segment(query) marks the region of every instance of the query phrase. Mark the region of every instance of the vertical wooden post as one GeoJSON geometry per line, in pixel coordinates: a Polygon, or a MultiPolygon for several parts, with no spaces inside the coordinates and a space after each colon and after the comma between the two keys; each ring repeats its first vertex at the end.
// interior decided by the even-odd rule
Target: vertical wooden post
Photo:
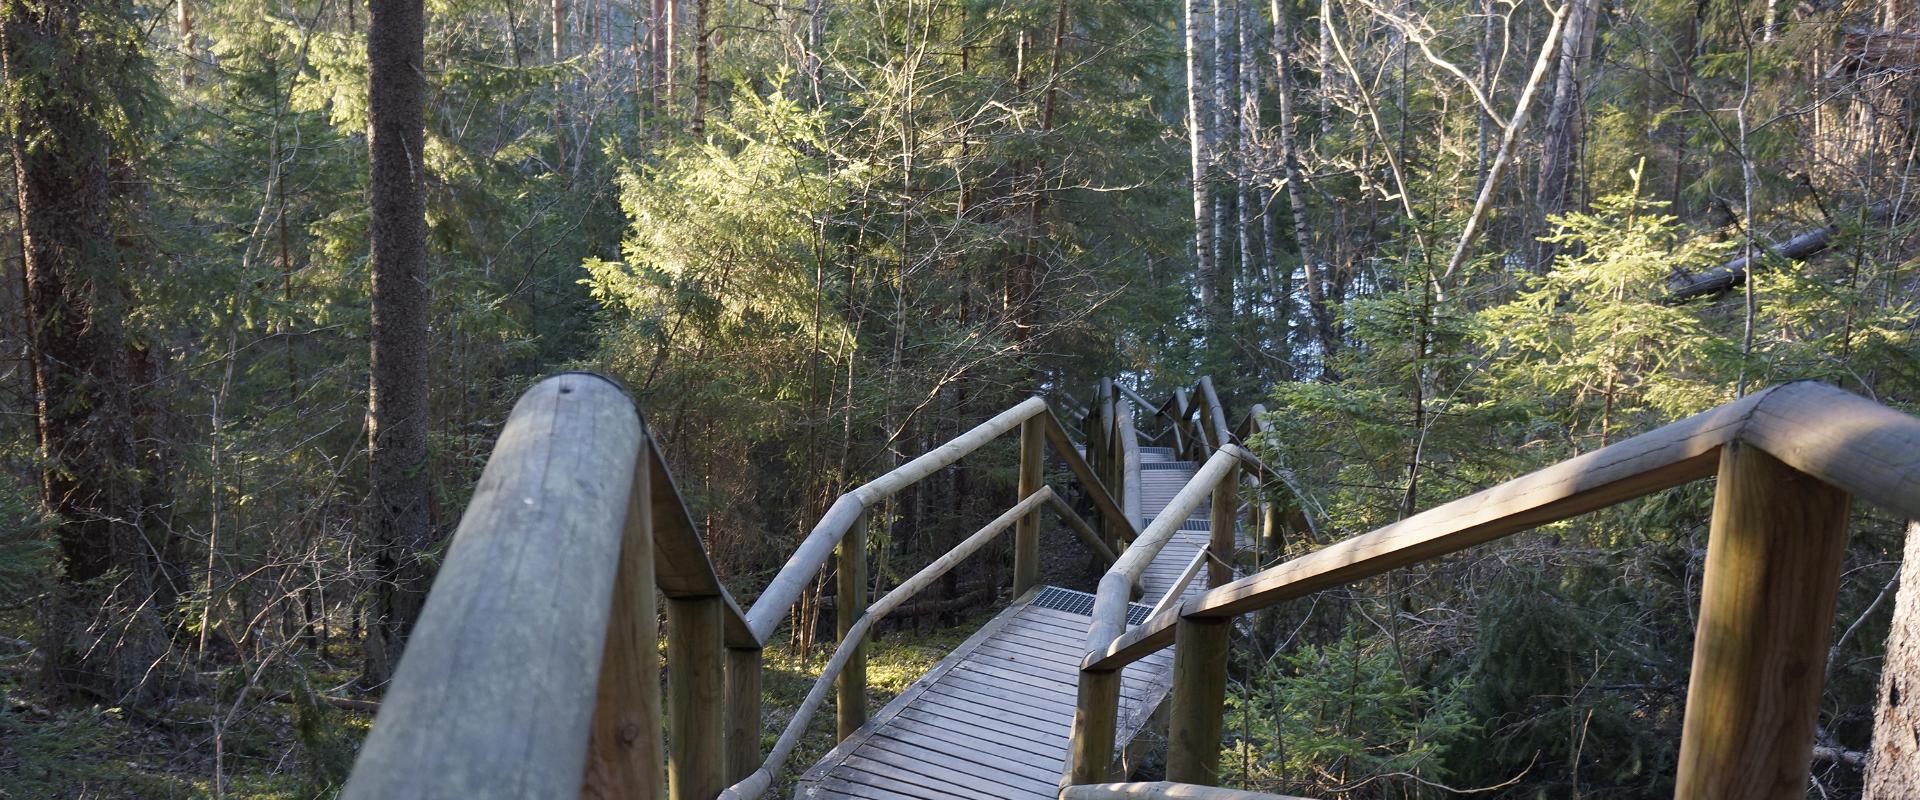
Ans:
{"type": "Polygon", "coordinates": [[[1121,683],[1121,672],[1116,670],[1103,671],[1081,671],[1075,715],[1071,732],[1066,781],[1068,785],[1082,785],[1108,782],[1115,757],[1117,720],[1121,683]]]}
{"type": "Polygon", "coordinates": [[[1283,548],[1278,507],[1272,500],[1267,489],[1267,475],[1263,469],[1259,473],[1258,487],[1259,509],[1259,538],[1263,546],[1262,555],[1256,558],[1255,570],[1263,569],[1265,563],[1264,551],[1267,547],[1277,551],[1283,548]]]}
{"type": "Polygon", "coordinates": [[[582,791],[583,797],[655,800],[663,795],[666,785],[662,771],[661,700],[659,691],[658,614],[655,586],[649,467],[650,461],[644,454],[637,460],[621,548],[590,736],[589,759],[582,791]]]}
{"type": "MultiPolygon", "coordinates": [[[[865,613],[868,601],[867,534],[868,514],[862,513],[854,522],[839,544],[836,608],[836,627],[839,640],[844,640],[855,622],[865,613]]],[[[836,681],[836,741],[844,741],[866,722],[867,655],[865,642],[860,642],[836,681]]]]}
{"type": "MultiPolygon", "coordinates": [[[[1019,597],[1038,584],[1040,575],[1040,560],[1039,539],[1040,511],[1036,510],[1019,520],[1016,524],[1014,546],[1013,595],[1019,597]]],[[[1039,491],[1044,481],[1044,423],[1036,417],[1030,417],[1021,423],[1019,438],[1019,459],[1018,500],[1022,500],[1039,491]]]]}
{"type": "Polygon", "coordinates": [[[1209,548],[1214,558],[1209,559],[1209,572],[1210,586],[1217,587],[1234,580],[1232,565],[1237,545],[1236,534],[1238,514],[1238,487],[1241,467],[1235,462],[1229,466],[1215,487],[1211,498],[1209,548]]]}
{"type": "MultiPolygon", "coordinates": [[[[1105,438],[1104,433],[1106,425],[1098,420],[1101,404],[1097,395],[1089,404],[1088,414],[1083,421],[1084,458],[1094,475],[1104,481],[1107,468],[1104,453],[1105,438]]],[[[1111,525],[1104,515],[1099,515],[1095,522],[1104,539],[1110,540],[1114,538],[1111,525]]]]}
{"type": "Polygon", "coordinates": [[[725,782],[724,667],[722,639],[722,600],[716,596],[668,597],[669,729],[670,744],[668,762],[669,795],[672,800],[710,800],[729,785],[725,782]]]}
{"type": "Polygon", "coordinates": [[[729,648],[727,652],[726,721],[726,780],[730,783],[737,783],[752,774],[761,764],[763,757],[760,747],[762,728],[762,650],[757,648],[729,648]]]}
{"type": "Polygon", "coordinates": [[[1176,625],[1174,672],[1169,726],[1166,776],[1169,781],[1210,786],[1217,782],[1231,627],[1231,620],[1224,618],[1183,618],[1176,625]]]}
{"type": "Polygon", "coordinates": [[[1824,670],[1845,543],[1848,496],[1841,490],[1791,468],[1758,448],[1735,442],[1722,448],[1674,796],[1688,800],[1805,798],[1809,779],[1810,754],[1824,683],[1824,670]]]}

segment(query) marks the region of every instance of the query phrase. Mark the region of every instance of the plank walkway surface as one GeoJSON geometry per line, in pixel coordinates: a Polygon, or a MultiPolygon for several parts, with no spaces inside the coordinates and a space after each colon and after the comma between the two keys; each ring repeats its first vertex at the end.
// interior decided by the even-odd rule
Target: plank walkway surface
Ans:
{"type": "MultiPolygon", "coordinates": [[[[1030,592],[989,622],[809,770],[796,785],[795,798],[930,798],[946,800],[1056,798],[1066,756],[1077,691],[1078,671],[1093,602],[1092,594],[1049,586],[1030,592]]],[[[1118,741],[1123,744],[1137,735],[1166,696],[1171,680],[1171,648],[1132,664],[1123,672],[1118,741]]],[[[1131,607],[1130,624],[1139,624],[1209,538],[1204,506],[1168,543],[1143,576],[1144,596],[1131,607]]],[[[1142,448],[1142,512],[1151,520],[1197,470],[1194,463],[1173,461],[1169,449],[1142,448]]],[[[1204,571],[1188,593],[1204,590],[1204,571]]]]}

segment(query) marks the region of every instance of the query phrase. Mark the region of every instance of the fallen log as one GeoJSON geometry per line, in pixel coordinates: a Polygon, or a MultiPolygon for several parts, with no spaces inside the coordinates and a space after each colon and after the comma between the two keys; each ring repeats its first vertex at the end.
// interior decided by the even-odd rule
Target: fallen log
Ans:
{"type": "MultiPolygon", "coordinates": [[[[1699,297],[1718,294],[1740,286],[1745,280],[1748,266],[1746,257],[1740,256],[1714,268],[1697,273],[1677,270],[1667,279],[1668,303],[1679,303],[1699,297]]],[[[1772,257],[1798,261],[1806,260],[1828,249],[1840,231],[1839,225],[1829,225],[1801,233],[1781,243],[1768,247],[1767,251],[1772,257]]],[[[1884,201],[1873,204],[1866,210],[1865,222],[1879,222],[1887,220],[1891,214],[1891,205],[1884,201]]]]}

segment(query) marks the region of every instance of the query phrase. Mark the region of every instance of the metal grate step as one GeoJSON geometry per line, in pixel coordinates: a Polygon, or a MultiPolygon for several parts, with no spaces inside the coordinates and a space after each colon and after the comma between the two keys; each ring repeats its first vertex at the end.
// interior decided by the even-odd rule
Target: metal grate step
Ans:
{"type": "MultiPolygon", "coordinates": [[[[1087,617],[1091,617],[1095,598],[1094,594],[1053,586],[1045,586],[1032,602],[1032,605],[1039,607],[1087,617]]],[[[1130,603],[1128,613],[1128,625],[1138,625],[1145,622],[1151,610],[1150,606],[1137,603],[1130,603]]]]}
{"type": "Polygon", "coordinates": [[[1143,471],[1164,470],[1178,470],[1197,471],[1197,466],[1194,462],[1184,461],[1165,461],[1161,462],[1144,462],[1139,466],[1143,471]]]}

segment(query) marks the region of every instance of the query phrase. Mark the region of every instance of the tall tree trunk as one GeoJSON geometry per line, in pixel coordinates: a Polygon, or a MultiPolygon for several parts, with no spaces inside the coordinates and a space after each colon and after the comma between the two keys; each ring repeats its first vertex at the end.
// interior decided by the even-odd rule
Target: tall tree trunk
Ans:
{"type": "MultiPolygon", "coordinates": [[[[1262,243],[1254,234],[1254,199],[1257,195],[1254,188],[1256,159],[1254,133],[1259,124],[1259,97],[1255,81],[1256,63],[1252,57],[1251,41],[1255,34],[1254,22],[1258,12],[1253,0],[1239,0],[1237,10],[1235,76],[1238,94],[1236,122],[1236,240],[1239,253],[1239,277],[1251,286],[1258,286],[1261,256],[1258,245],[1262,243]]],[[[1240,361],[1240,353],[1236,347],[1236,362],[1240,361]]],[[[1251,296],[1258,297],[1258,291],[1251,291],[1251,296]]]]}
{"type": "Polygon", "coordinates": [[[1296,250],[1303,267],[1309,314],[1323,357],[1334,352],[1338,343],[1332,313],[1326,298],[1325,275],[1328,266],[1315,252],[1309,226],[1303,172],[1300,165],[1297,135],[1292,57],[1294,46],[1291,24],[1286,7],[1278,0],[1270,0],[1270,10],[1273,16],[1273,48],[1276,71],[1276,90],[1280,120],[1278,135],[1296,250]]]}
{"type": "Polygon", "coordinates": [[[425,209],[425,178],[422,163],[426,85],[423,48],[424,0],[371,0],[368,41],[369,75],[372,316],[369,464],[371,475],[370,517],[375,575],[373,615],[365,642],[365,680],[373,685],[386,681],[423,602],[430,578],[419,554],[431,543],[428,456],[428,288],[425,209]]]}
{"type": "Polygon", "coordinates": [[[1214,239],[1211,218],[1212,203],[1207,168],[1211,155],[1209,147],[1208,114],[1200,70],[1201,44],[1208,33],[1200,28],[1209,21],[1205,0],[1185,0],[1183,16],[1187,105],[1187,123],[1190,148],[1190,169],[1193,206],[1195,271],[1203,309],[1211,309],[1215,301],[1214,239]]]}
{"type": "Polygon", "coordinates": [[[62,0],[8,0],[0,17],[0,64],[5,70],[10,142],[23,244],[23,271],[45,507],[58,516],[62,580],[46,614],[46,676],[54,686],[80,688],[117,704],[138,699],[167,642],[158,614],[172,603],[158,548],[145,539],[127,335],[123,326],[129,307],[113,220],[115,177],[130,166],[114,158],[115,135],[105,109],[135,110],[130,88],[146,70],[130,5],[123,2],[87,3],[62,0]]]}
{"type": "MultiPolygon", "coordinates": [[[[1570,5],[1561,43],[1554,91],[1542,132],[1542,150],[1535,193],[1541,219],[1572,210],[1574,175],[1581,144],[1585,103],[1582,73],[1590,55],[1595,25],[1595,0],[1574,0],[1570,5]]],[[[1546,269],[1546,260],[1554,248],[1550,244],[1542,243],[1535,266],[1540,272],[1546,269]]]]}
{"type": "Polygon", "coordinates": [[[1908,523],[1901,572],[1882,668],[1872,741],[1867,764],[1864,800],[1898,800],[1911,797],[1915,787],[1920,787],[1920,522],[1908,523]]]}
{"type": "Polygon", "coordinates": [[[182,88],[192,86],[195,80],[196,45],[190,10],[187,0],[176,0],[176,26],[182,58],[180,80],[182,88]]]}
{"type": "Polygon", "coordinates": [[[709,76],[710,44],[708,25],[710,0],[694,0],[693,26],[694,46],[694,64],[693,105],[690,129],[696,138],[704,136],[709,76]]]}
{"type": "MultiPolygon", "coordinates": [[[[1237,17],[1232,0],[1213,0],[1213,75],[1211,85],[1213,123],[1210,128],[1208,148],[1214,160],[1212,167],[1215,174],[1224,176],[1236,169],[1228,143],[1234,124],[1233,83],[1230,77],[1234,30],[1237,17]]],[[[1226,353],[1229,345],[1224,339],[1231,316],[1234,284],[1231,262],[1226,256],[1228,237],[1227,223],[1228,205],[1234,196],[1228,191],[1212,192],[1213,274],[1210,279],[1214,283],[1213,300],[1208,309],[1210,338],[1215,352],[1226,353]]]]}
{"type": "Polygon", "coordinates": [[[1506,165],[1510,162],[1516,142],[1529,121],[1537,92],[1555,52],[1566,22],[1567,12],[1564,6],[1555,10],[1550,29],[1528,79],[1516,102],[1514,112],[1506,122],[1500,144],[1481,184],[1475,204],[1467,219],[1445,270],[1437,281],[1443,286],[1462,268],[1479,235],[1506,165]]]}

